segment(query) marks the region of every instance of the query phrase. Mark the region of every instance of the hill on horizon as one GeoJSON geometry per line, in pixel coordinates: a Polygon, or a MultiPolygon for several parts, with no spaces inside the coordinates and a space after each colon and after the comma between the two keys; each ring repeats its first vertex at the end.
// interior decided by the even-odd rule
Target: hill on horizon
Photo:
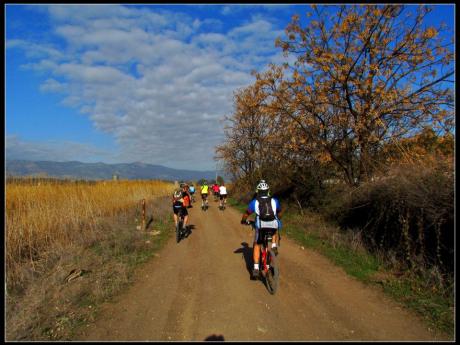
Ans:
{"type": "MultiPolygon", "coordinates": [[[[7,160],[5,160],[5,175],[22,177],[27,176],[42,176],[59,178],[80,179],[93,180],[112,179],[114,175],[118,175],[118,179],[159,179],[172,181],[189,180],[198,180],[204,178],[210,180],[215,179],[216,175],[216,171],[180,170],[159,165],[155,165],[137,162],[133,163],[108,164],[100,162],[98,163],[86,163],[75,161],[60,162],[50,161],[7,160]]],[[[217,172],[217,174],[224,177],[222,172],[217,172]]]]}

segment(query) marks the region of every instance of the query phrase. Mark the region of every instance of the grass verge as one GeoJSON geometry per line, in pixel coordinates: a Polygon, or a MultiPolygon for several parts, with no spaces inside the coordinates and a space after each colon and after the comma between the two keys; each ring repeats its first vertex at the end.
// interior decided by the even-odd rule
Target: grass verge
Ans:
{"type": "Polygon", "coordinates": [[[81,328],[94,321],[98,313],[98,305],[109,300],[132,283],[133,273],[137,267],[151,258],[163,246],[173,233],[174,228],[168,198],[163,197],[147,201],[147,217],[152,216],[152,221],[146,231],[137,229],[139,222],[139,210],[134,207],[114,217],[102,219],[97,225],[97,232],[91,242],[86,238],[79,243],[72,242],[67,245],[57,246],[44,253],[41,265],[35,262],[34,269],[23,268],[32,275],[26,289],[19,291],[9,291],[6,297],[6,339],[14,341],[23,340],[31,341],[42,340],[73,340],[81,328]],[[67,281],[67,276],[73,270],[82,270],[82,274],[71,281],[67,281]]]}

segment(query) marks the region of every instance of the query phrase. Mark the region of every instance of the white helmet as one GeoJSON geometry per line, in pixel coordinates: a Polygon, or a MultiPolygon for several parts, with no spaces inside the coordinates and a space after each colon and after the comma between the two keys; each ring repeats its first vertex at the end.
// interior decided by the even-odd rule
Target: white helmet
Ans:
{"type": "Polygon", "coordinates": [[[269,188],[268,184],[264,181],[262,180],[257,186],[257,191],[267,191],[269,188]]]}
{"type": "Polygon", "coordinates": [[[177,189],[174,193],[174,197],[176,198],[180,198],[182,196],[182,192],[178,190],[177,189]]]}

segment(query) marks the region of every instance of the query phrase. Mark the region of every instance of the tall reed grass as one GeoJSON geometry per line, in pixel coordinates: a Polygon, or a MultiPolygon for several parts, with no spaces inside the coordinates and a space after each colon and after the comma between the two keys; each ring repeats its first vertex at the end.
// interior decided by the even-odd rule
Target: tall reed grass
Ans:
{"type": "Polygon", "coordinates": [[[43,181],[31,183],[25,183],[18,180],[6,183],[6,232],[5,237],[6,243],[5,260],[7,287],[12,287],[22,282],[20,267],[27,263],[33,268],[46,254],[47,250],[55,245],[64,246],[73,242],[91,243],[97,239],[96,231],[99,219],[112,216],[132,207],[137,207],[141,199],[149,200],[153,198],[171,193],[174,187],[172,183],[160,181],[100,181],[88,183],[82,182],[61,181],[57,183],[52,181],[43,181]]]}

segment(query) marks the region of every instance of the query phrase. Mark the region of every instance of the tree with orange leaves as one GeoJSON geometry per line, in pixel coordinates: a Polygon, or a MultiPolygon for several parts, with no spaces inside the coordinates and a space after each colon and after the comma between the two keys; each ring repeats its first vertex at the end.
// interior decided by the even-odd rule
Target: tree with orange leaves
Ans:
{"type": "Polygon", "coordinates": [[[445,28],[424,27],[424,19],[431,9],[421,4],[414,15],[403,5],[342,5],[333,15],[327,11],[332,7],[313,5],[312,21],[303,29],[298,16],[294,16],[286,29],[287,39],[278,39],[276,43],[286,55],[293,54],[298,58],[292,69],[292,77],[276,86],[272,83],[272,96],[278,99],[276,113],[290,118],[298,125],[307,141],[321,148],[323,159],[332,161],[343,173],[349,184],[358,184],[371,176],[374,168],[373,158],[385,143],[405,137],[428,125],[438,131],[451,132],[454,127],[454,117],[452,79],[454,75],[452,43],[439,33],[445,28]]]}

